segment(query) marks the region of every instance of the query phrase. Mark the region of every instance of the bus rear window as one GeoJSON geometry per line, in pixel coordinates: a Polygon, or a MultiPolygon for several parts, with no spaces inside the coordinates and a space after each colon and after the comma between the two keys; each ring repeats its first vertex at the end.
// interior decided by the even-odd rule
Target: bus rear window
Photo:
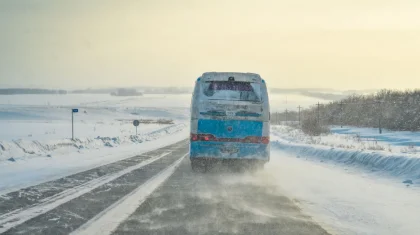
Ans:
{"type": "Polygon", "coordinates": [[[207,82],[203,83],[202,91],[204,95],[207,99],[216,100],[227,100],[244,101],[257,102],[261,101],[260,93],[260,84],[256,83],[246,82],[219,81],[218,81],[207,82]]]}

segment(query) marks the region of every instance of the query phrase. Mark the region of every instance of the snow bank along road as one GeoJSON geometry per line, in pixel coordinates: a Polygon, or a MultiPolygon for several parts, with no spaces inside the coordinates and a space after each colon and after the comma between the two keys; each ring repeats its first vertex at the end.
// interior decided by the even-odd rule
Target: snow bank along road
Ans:
{"type": "Polygon", "coordinates": [[[218,168],[211,172],[204,174],[191,172],[188,156],[188,142],[184,140],[175,144],[83,172],[0,196],[0,233],[7,234],[173,234],[313,234],[329,234],[305,214],[269,180],[250,173],[236,173],[218,168]]]}

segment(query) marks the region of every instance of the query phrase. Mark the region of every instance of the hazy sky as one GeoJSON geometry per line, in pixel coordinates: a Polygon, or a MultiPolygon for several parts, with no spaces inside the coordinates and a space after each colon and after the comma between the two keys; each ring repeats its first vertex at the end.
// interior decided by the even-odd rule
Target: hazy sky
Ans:
{"type": "Polygon", "coordinates": [[[206,71],[239,71],[260,73],[268,82],[271,87],[287,88],[304,87],[322,87],[342,89],[387,88],[420,88],[420,0],[248,0],[132,0],[0,0],[0,87],[54,87],[58,88],[123,86],[136,85],[169,85],[190,86],[196,78],[206,71]]]}

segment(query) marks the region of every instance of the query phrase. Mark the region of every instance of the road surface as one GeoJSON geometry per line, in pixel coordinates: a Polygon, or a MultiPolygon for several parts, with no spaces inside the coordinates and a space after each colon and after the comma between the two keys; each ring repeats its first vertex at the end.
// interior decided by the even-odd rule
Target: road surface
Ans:
{"type": "Polygon", "coordinates": [[[23,189],[4,195],[0,195],[0,233],[5,234],[171,234],[178,235],[203,234],[300,234],[323,235],[328,233],[308,216],[304,215],[291,199],[287,197],[266,179],[257,173],[244,173],[234,172],[218,167],[207,173],[196,173],[191,170],[188,155],[188,142],[186,140],[163,148],[49,182],[23,189]]]}

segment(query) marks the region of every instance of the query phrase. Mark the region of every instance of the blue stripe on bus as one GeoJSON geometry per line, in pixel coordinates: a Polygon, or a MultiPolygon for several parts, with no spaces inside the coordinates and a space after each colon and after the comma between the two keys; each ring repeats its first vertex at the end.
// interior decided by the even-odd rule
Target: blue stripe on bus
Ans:
{"type": "Polygon", "coordinates": [[[259,117],[262,115],[258,113],[246,112],[238,112],[237,111],[236,116],[240,116],[253,117],[259,117]]]}
{"type": "Polygon", "coordinates": [[[226,112],[222,111],[218,112],[220,111],[210,111],[206,112],[200,112],[201,115],[205,115],[218,116],[226,116],[226,112]]]}
{"type": "Polygon", "coordinates": [[[220,120],[202,119],[198,119],[198,127],[197,134],[212,134],[218,138],[244,138],[250,136],[258,136],[258,137],[262,136],[263,128],[263,121],[237,120],[220,120]],[[232,127],[232,131],[228,131],[228,127],[232,127]]]}
{"type": "MultiPolygon", "coordinates": [[[[218,116],[227,116],[225,111],[210,111],[206,112],[200,112],[201,115],[218,116]]],[[[258,113],[246,112],[238,112],[234,115],[236,116],[253,117],[258,117],[262,116],[262,115],[258,113]]]]}
{"type": "Polygon", "coordinates": [[[190,147],[190,158],[207,158],[230,159],[257,159],[264,160],[268,161],[270,157],[269,150],[269,145],[260,144],[240,143],[231,143],[209,142],[191,142],[190,147]],[[231,153],[224,153],[222,149],[235,149],[238,151],[231,153]]]}

